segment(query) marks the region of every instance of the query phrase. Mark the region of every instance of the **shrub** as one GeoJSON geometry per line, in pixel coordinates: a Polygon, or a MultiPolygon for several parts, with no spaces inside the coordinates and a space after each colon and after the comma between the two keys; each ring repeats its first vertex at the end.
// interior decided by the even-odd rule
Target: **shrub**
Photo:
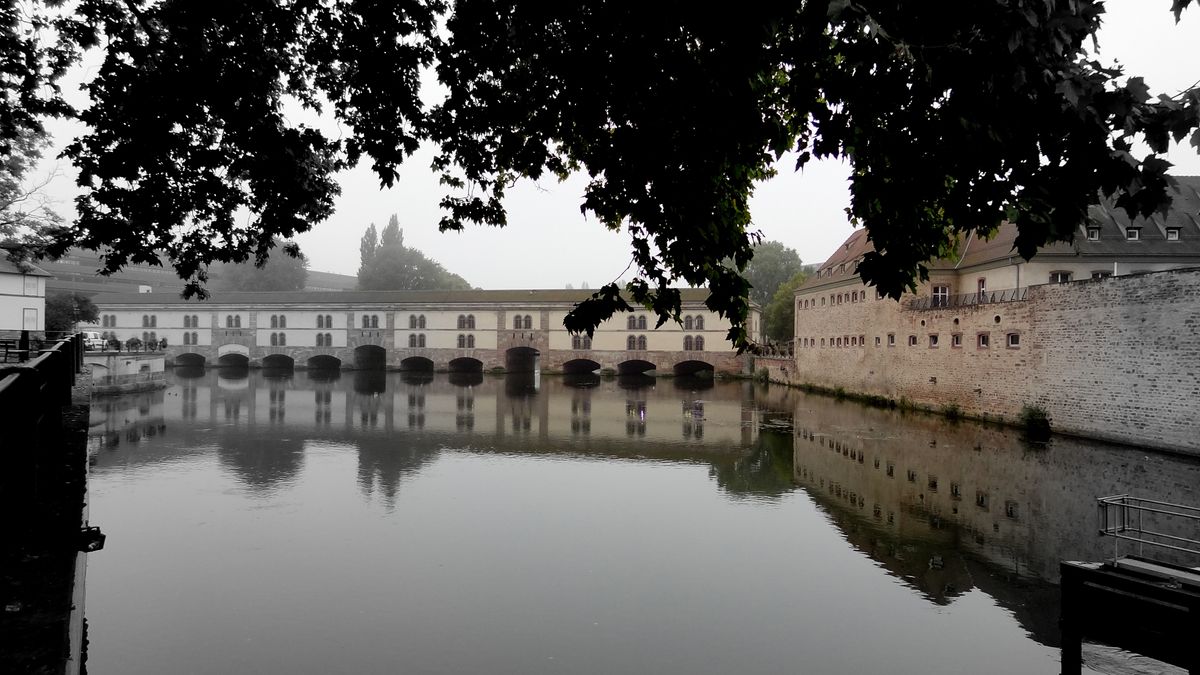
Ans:
{"type": "Polygon", "coordinates": [[[958,421],[962,416],[962,410],[957,404],[951,403],[942,406],[940,410],[941,414],[951,421],[958,421]]]}
{"type": "Polygon", "coordinates": [[[1018,421],[1028,439],[1041,442],[1049,439],[1051,432],[1051,421],[1048,412],[1041,406],[1025,404],[1018,415],[1018,421]]]}

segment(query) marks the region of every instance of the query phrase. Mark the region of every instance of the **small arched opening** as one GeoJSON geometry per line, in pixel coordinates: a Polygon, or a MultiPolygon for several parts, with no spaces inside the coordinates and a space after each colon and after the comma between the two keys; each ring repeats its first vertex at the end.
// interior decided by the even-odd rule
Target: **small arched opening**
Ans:
{"type": "Polygon", "coordinates": [[[220,367],[245,368],[249,366],[249,359],[247,355],[238,353],[226,353],[218,357],[217,364],[220,367]]]}
{"type": "Polygon", "coordinates": [[[364,369],[383,370],[386,366],[386,350],[382,347],[375,345],[362,345],[354,349],[354,365],[355,369],[364,369]]]}
{"type": "Polygon", "coordinates": [[[341,365],[341,360],[331,355],[315,355],[306,360],[306,368],[314,370],[339,370],[341,365]]]}
{"type": "Polygon", "coordinates": [[[703,376],[711,378],[715,368],[710,364],[706,362],[698,360],[687,360],[675,364],[673,367],[674,374],[678,376],[703,376]]]}
{"type": "Polygon", "coordinates": [[[562,369],[564,374],[593,374],[601,368],[601,364],[595,361],[588,359],[575,359],[567,361],[563,364],[562,369]]]}
{"type": "Polygon", "coordinates": [[[400,364],[400,369],[405,372],[424,373],[432,373],[434,369],[434,364],[432,360],[424,357],[418,357],[414,356],[402,360],[400,364]]]}
{"type": "Polygon", "coordinates": [[[448,364],[449,373],[482,373],[483,368],[483,364],[480,360],[468,357],[461,357],[450,360],[448,364]]]}
{"type": "Polygon", "coordinates": [[[505,369],[509,372],[521,373],[536,372],[538,368],[540,352],[534,348],[521,346],[508,349],[505,354],[505,369]]]}
{"type": "Polygon", "coordinates": [[[290,370],[294,368],[295,362],[292,357],[282,354],[271,354],[264,357],[262,361],[262,365],[264,369],[286,370],[290,370]]]}
{"type": "Polygon", "coordinates": [[[617,371],[619,375],[644,374],[650,374],[656,370],[656,365],[650,362],[643,360],[629,360],[618,364],[617,371]]]}
{"type": "Polygon", "coordinates": [[[203,367],[206,362],[205,356],[195,353],[183,353],[178,355],[174,359],[174,365],[178,366],[193,367],[203,367]]]}

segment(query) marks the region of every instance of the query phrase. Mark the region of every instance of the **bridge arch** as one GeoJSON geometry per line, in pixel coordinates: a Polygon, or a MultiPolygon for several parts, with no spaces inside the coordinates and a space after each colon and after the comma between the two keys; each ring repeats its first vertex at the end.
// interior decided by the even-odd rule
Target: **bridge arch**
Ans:
{"type": "Polygon", "coordinates": [[[451,371],[448,375],[448,380],[452,385],[462,387],[477,386],[483,383],[483,375],[482,371],[472,372],[459,372],[451,371]]]}
{"type": "Polygon", "coordinates": [[[356,369],[376,369],[381,370],[386,368],[386,351],[383,347],[376,345],[362,345],[354,348],[354,365],[356,369]]]}
{"type": "Polygon", "coordinates": [[[217,362],[218,367],[225,367],[244,368],[249,366],[249,359],[248,355],[237,352],[229,352],[219,356],[217,362]]]}
{"type": "Polygon", "coordinates": [[[687,360],[674,364],[673,371],[676,376],[689,375],[706,375],[710,377],[715,370],[714,366],[704,361],[696,360],[687,360]]]}
{"type": "Polygon", "coordinates": [[[601,368],[601,364],[590,359],[579,358],[570,360],[563,363],[562,369],[564,374],[589,374],[594,373],[601,368]]]}
{"type": "Polygon", "coordinates": [[[535,348],[523,346],[509,348],[505,353],[505,370],[511,373],[521,373],[536,372],[538,368],[540,356],[540,352],[535,348]]]}
{"type": "Polygon", "coordinates": [[[619,375],[644,374],[650,371],[656,370],[656,365],[648,361],[635,359],[622,362],[618,364],[617,371],[619,375]]]}
{"type": "Polygon", "coordinates": [[[206,359],[203,355],[192,352],[178,354],[174,359],[175,366],[198,367],[202,367],[206,364],[206,359]]]}
{"type": "Polygon", "coordinates": [[[471,357],[459,357],[449,361],[448,366],[449,372],[454,373],[482,373],[483,367],[482,361],[471,357]]]}
{"type": "Polygon", "coordinates": [[[403,359],[400,364],[401,371],[425,372],[432,373],[434,369],[434,362],[429,358],[418,356],[414,356],[403,359]]]}
{"type": "Polygon", "coordinates": [[[263,368],[282,370],[289,370],[294,368],[295,362],[293,358],[284,354],[271,354],[264,357],[262,361],[263,368]]]}
{"type": "Polygon", "coordinates": [[[334,356],[325,354],[318,354],[307,359],[306,366],[309,369],[324,370],[339,370],[342,362],[342,360],[334,356]]]}

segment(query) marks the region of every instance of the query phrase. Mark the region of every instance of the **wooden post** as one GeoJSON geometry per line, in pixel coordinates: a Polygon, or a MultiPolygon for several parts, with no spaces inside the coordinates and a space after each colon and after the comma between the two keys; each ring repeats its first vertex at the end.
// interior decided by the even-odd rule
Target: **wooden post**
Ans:
{"type": "Polygon", "coordinates": [[[1060,608],[1061,650],[1061,675],[1082,675],[1082,642],[1083,638],[1079,603],[1082,599],[1080,592],[1080,580],[1072,567],[1060,563],[1060,577],[1061,601],[1060,608]]]}

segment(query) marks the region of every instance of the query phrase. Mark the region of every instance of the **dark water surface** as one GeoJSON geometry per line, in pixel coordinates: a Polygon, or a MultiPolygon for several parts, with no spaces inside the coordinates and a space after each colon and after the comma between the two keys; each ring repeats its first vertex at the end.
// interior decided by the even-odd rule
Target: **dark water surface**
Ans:
{"type": "MultiPolygon", "coordinates": [[[[1100,558],[1112,548],[1095,538],[1095,496],[1123,493],[1200,504],[1200,462],[1056,438],[1046,449],[1027,446],[1012,432],[875,410],[781,389],[703,380],[435,376],[175,370],[167,391],[93,401],[91,519],[108,533],[106,548],[89,557],[86,610],[90,633],[88,668],[92,675],[166,673],[1057,673],[1058,560],[1100,558]],[[762,424],[795,415],[795,433],[768,432],[762,424]]],[[[1088,664],[1097,672],[1152,672],[1159,666],[1113,650],[1089,649],[1088,664]]]]}

